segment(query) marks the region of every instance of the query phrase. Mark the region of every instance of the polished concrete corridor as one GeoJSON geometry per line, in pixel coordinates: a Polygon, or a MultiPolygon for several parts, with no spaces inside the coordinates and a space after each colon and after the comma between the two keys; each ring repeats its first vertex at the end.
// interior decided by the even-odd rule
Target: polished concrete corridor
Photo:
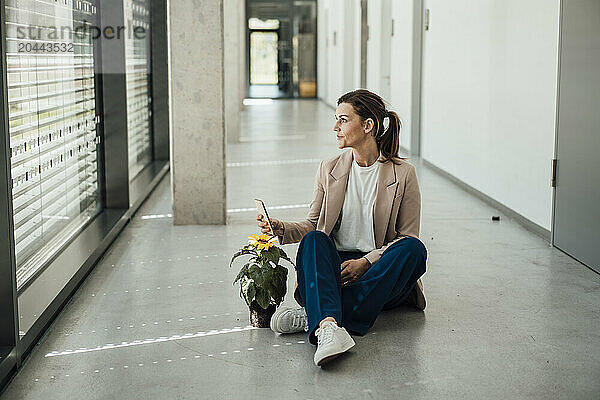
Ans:
{"type": "MultiPolygon", "coordinates": [[[[315,367],[312,360],[314,349],[304,334],[277,336],[268,329],[249,328],[248,309],[232,282],[241,264],[227,267],[232,254],[245,243],[248,234],[257,232],[253,197],[261,197],[275,218],[294,221],[304,218],[312,197],[314,176],[319,160],[338,153],[331,129],[334,110],[317,101],[282,100],[247,107],[242,116],[242,143],[229,145],[227,179],[229,219],[228,226],[173,226],[171,219],[170,181],[166,178],[136,214],[31,354],[25,365],[0,397],[4,400],[25,399],[552,399],[598,399],[600,395],[600,276],[505,217],[494,223],[490,217],[499,213],[416,160],[408,160],[417,166],[423,201],[421,238],[429,250],[427,272],[423,279],[428,305],[424,312],[404,308],[383,312],[368,335],[354,338],[357,345],[347,354],[322,368],[315,367]]],[[[291,292],[295,279],[290,271],[285,304],[294,304],[291,292]]],[[[294,256],[297,245],[288,245],[284,250],[294,256]]]]}

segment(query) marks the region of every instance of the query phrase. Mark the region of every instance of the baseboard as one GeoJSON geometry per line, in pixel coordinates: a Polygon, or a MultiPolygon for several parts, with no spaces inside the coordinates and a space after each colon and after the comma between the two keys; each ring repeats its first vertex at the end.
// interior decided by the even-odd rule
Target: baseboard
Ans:
{"type": "Polygon", "coordinates": [[[318,97],[318,100],[322,102],[325,105],[334,110],[337,108],[332,105],[331,105],[325,101],[322,97],[318,97]]]}
{"type": "Polygon", "coordinates": [[[6,346],[0,346],[0,397],[8,385],[8,382],[16,375],[17,365],[16,349],[14,346],[10,347],[6,346]]]}
{"type": "Polygon", "coordinates": [[[411,158],[411,151],[403,146],[400,146],[399,148],[401,157],[405,157],[409,159],[411,158]]]}
{"type": "Polygon", "coordinates": [[[438,174],[448,179],[461,188],[469,193],[474,195],[489,205],[495,208],[511,219],[515,220],[518,223],[531,232],[550,242],[551,238],[551,232],[508,207],[485,194],[428,161],[422,158],[421,160],[423,164],[438,174]]]}

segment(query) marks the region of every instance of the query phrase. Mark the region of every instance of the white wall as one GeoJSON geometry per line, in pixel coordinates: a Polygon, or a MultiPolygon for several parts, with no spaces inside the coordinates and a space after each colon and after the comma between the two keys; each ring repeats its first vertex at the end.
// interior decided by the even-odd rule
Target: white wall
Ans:
{"type": "Polygon", "coordinates": [[[391,65],[391,59],[392,17],[391,13],[392,5],[391,0],[381,0],[381,19],[378,21],[374,21],[373,29],[379,32],[381,51],[379,57],[381,61],[379,74],[380,84],[378,95],[379,94],[387,104],[390,100],[390,77],[391,73],[390,69],[391,65]]]}
{"type": "Polygon", "coordinates": [[[390,99],[390,73],[391,59],[390,55],[391,45],[391,11],[393,2],[404,2],[400,0],[391,1],[389,0],[369,0],[367,7],[368,34],[367,49],[367,75],[366,88],[378,94],[388,103],[390,99]]]}
{"type": "Polygon", "coordinates": [[[367,7],[367,18],[369,30],[367,45],[367,61],[366,88],[376,93],[381,93],[381,80],[382,59],[381,55],[383,50],[382,45],[381,29],[382,13],[382,0],[369,0],[367,7]]]}
{"type": "MultiPolygon", "coordinates": [[[[372,0],[368,3],[368,16],[370,28],[370,36],[367,52],[367,88],[383,96],[392,110],[396,111],[403,120],[404,127],[402,131],[401,142],[403,147],[410,149],[412,72],[413,10],[413,0],[394,0],[390,1],[372,0]],[[395,19],[395,36],[391,37],[391,18],[395,19]],[[384,21],[383,15],[389,16],[384,21]],[[390,77],[386,84],[386,76],[390,77]]],[[[318,7],[319,35],[318,41],[319,97],[328,104],[334,106],[338,97],[346,92],[360,87],[361,9],[359,0],[321,0],[318,7]],[[333,33],[338,29],[336,45],[333,45],[333,33]],[[338,23],[343,19],[343,24],[338,23]],[[333,75],[332,79],[327,78],[333,75]]]]}
{"type": "Polygon", "coordinates": [[[360,4],[355,1],[346,1],[347,6],[344,7],[343,35],[340,39],[342,43],[342,55],[344,62],[344,67],[342,68],[343,80],[343,89],[355,88],[354,78],[355,79],[356,60],[360,60],[360,20],[358,20],[359,25],[356,25],[357,17],[360,18],[360,8],[355,5],[360,4]],[[357,31],[359,41],[357,47],[356,36],[357,31]]]}
{"type": "Polygon", "coordinates": [[[394,21],[394,34],[391,38],[391,48],[390,55],[391,59],[390,94],[390,109],[397,112],[403,123],[403,127],[401,131],[401,146],[409,150],[411,145],[410,140],[412,127],[411,116],[413,108],[412,99],[413,75],[412,67],[413,63],[413,14],[414,0],[392,0],[391,16],[394,21]]]}
{"type": "MultiPolygon", "coordinates": [[[[551,224],[551,205],[550,168],[554,147],[559,0],[452,0],[425,0],[425,7],[431,10],[431,29],[424,32],[423,43],[421,134],[421,153],[423,158],[549,231],[551,224]]],[[[342,93],[360,86],[360,0],[319,0],[319,96],[331,106],[342,93]],[[333,41],[333,31],[338,32],[335,47],[333,41]],[[353,51],[349,51],[348,39],[352,41],[353,51]],[[322,20],[327,8],[327,23],[322,20]],[[328,65],[321,65],[324,56],[328,65]],[[329,48],[325,44],[325,38],[329,39],[329,48]]],[[[413,14],[416,0],[391,0],[391,16],[394,20],[395,33],[391,40],[390,63],[391,67],[389,107],[399,113],[404,123],[401,139],[402,146],[410,150],[410,133],[414,123],[411,119],[413,75],[413,14]]],[[[382,92],[382,65],[385,37],[385,0],[369,0],[368,16],[370,29],[367,58],[367,88],[378,93],[382,92]]]]}
{"type": "Polygon", "coordinates": [[[340,94],[340,90],[343,90],[344,78],[343,66],[344,64],[344,14],[343,0],[330,0],[328,5],[331,6],[328,14],[329,18],[329,36],[328,73],[327,103],[335,105],[336,101],[340,94]]]}
{"type": "Polygon", "coordinates": [[[318,97],[331,106],[335,107],[337,99],[343,94],[358,87],[360,82],[360,0],[320,0],[318,4],[318,36],[317,47],[318,97]]]}
{"type": "Polygon", "coordinates": [[[353,78],[349,86],[354,89],[361,87],[361,27],[362,21],[361,4],[361,0],[351,0],[353,9],[354,9],[353,14],[354,20],[352,26],[352,33],[350,36],[354,46],[353,58],[349,62],[353,67],[353,78]]]}
{"type": "Polygon", "coordinates": [[[551,208],[550,165],[553,157],[556,101],[557,47],[559,0],[523,0],[483,1],[455,0],[451,2],[440,0],[427,0],[425,7],[431,10],[431,27],[424,35],[422,106],[422,157],[546,229],[551,227],[551,208]]]}

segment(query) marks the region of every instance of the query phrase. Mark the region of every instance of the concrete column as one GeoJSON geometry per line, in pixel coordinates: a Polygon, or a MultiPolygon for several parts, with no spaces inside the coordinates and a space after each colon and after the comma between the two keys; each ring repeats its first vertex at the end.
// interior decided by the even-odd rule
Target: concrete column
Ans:
{"type": "Polygon", "coordinates": [[[223,0],[224,18],[224,36],[225,88],[225,124],[227,141],[231,143],[239,142],[240,134],[240,117],[239,112],[242,95],[240,91],[239,79],[242,68],[240,56],[240,36],[239,32],[241,28],[239,24],[240,17],[240,13],[243,13],[244,2],[241,0],[223,0]]]}
{"type": "Polygon", "coordinates": [[[189,224],[226,224],[226,179],[224,105],[223,0],[204,0],[200,2],[193,0],[171,0],[169,4],[170,82],[170,99],[171,121],[170,126],[172,190],[174,223],[178,225],[189,224]]]}
{"type": "Polygon", "coordinates": [[[247,46],[247,31],[248,21],[246,15],[246,6],[245,1],[242,0],[239,15],[238,14],[239,20],[239,48],[240,70],[238,78],[240,98],[239,105],[240,110],[244,110],[243,100],[246,96],[247,80],[248,79],[247,75],[248,65],[246,48],[247,46]]]}

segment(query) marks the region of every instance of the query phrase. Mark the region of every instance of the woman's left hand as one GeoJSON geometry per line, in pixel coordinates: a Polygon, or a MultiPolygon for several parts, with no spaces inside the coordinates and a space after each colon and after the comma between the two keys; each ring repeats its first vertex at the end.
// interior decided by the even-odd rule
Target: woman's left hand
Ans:
{"type": "Polygon", "coordinates": [[[371,265],[364,257],[359,259],[347,260],[341,263],[341,278],[342,286],[346,286],[355,282],[369,269],[371,265]]]}

